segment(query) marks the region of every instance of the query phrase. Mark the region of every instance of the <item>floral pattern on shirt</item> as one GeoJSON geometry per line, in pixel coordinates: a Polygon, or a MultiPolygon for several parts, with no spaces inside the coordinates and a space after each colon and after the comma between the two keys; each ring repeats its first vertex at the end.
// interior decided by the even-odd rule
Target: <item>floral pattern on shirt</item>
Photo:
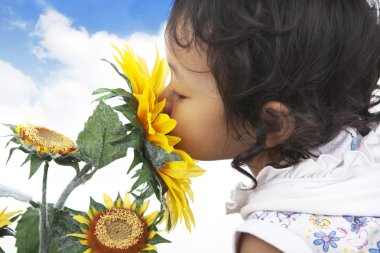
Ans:
{"type": "Polygon", "coordinates": [[[326,252],[333,253],[351,252],[366,253],[380,253],[380,217],[343,216],[334,216],[311,214],[292,212],[260,211],[256,211],[251,214],[249,219],[260,220],[273,223],[289,230],[297,235],[307,242],[313,252],[322,253],[326,252]]]}

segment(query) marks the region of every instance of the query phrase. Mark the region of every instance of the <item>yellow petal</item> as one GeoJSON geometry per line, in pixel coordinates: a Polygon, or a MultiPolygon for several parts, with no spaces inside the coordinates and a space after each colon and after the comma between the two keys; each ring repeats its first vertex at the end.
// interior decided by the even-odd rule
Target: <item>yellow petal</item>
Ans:
{"type": "Polygon", "coordinates": [[[134,201],[131,207],[131,210],[134,211],[135,211],[136,207],[136,203],[134,201]]]}
{"type": "Polygon", "coordinates": [[[80,240],[80,243],[83,245],[88,246],[88,241],[86,240],[80,240]]]}
{"type": "Polygon", "coordinates": [[[169,115],[161,113],[161,114],[158,115],[153,124],[154,129],[158,132],[164,134],[166,134],[173,130],[177,124],[175,120],[170,118],[169,115]]]}
{"type": "Polygon", "coordinates": [[[140,208],[139,213],[140,215],[144,215],[145,212],[149,206],[150,201],[148,200],[144,202],[140,208]]]}
{"type": "Polygon", "coordinates": [[[92,252],[91,248],[90,248],[86,250],[82,253],[92,253],[93,251],[92,252]]]}
{"type": "Polygon", "coordinates": [[[167,136],[161,133],[157,133],[153,135],[148,135],[147,138],[151,143],[162,148],[167,152],[170,153],[174,150],[173,146],[170,146],[168,140],[167,136]]]}
{"type": "Polygon", "coordinates": [[[18,125],[15,129],[15,132],[19,134],[20,134],[22,129],[23,129],[23,126],[22,125],[18,125]]]}
{"type": "Polygon", "coordinates": [[[155,250],[157,249],[156,246],[148,244],[147,244],[145,248],[142,250],[146,251],[155,250]]]}
{"type": "Polygon", "coordinates": [[[173,178],[188,178],[197,177],[203,174],[204,170],[198,168],[200,167],[191,168],[187,167],[187,162],[183,161],[172,161],[174,162],[169,162],[165,164],[164,168],[161,169],[162,172],[173,178]]]}
{"type": "Polygon", "coordinates": [[[92,212],[95,218],[97,216],[99,212],[93,207],[91,205],[92,212]]]}
{"type": "Polygon", "coordinates": [[[134,94],[135,98],[137,99],[138,103],[137,115],[142,124],[145,125],[147,124],[147,114],[149,111],[149,106],[147,98],[145,96],[141,95],[134,94]]]}
{"type": "Polygon", "coordinates": [[[87,239],[89,237],[85,234],[72,233],[74,234],[69,234],[66,236],[78,237],[83,239],[87,239]]]}
{"type": "Polygon", "coordinates": [[[161,113],[164,108],[166,103],[166,99],[164,99],[159,102],[155,104],[152,112],[152,121],[155,121],[156,117],[161,113]]]}
{"type": "Polygon", "coordinates": [[[118,208],[122,207],[122,202],[120,198],[118,198],[117,202],[117,206],[118,208]]]}
{"type": "Polygon", "coordinates": [[[87,214],[91,221],[92,219],[93,221],[93,215],[91,211],[91,210],[92,209],[88,210],[87,214]]]}
{"type": "Polygon", "coordinates": [[[151,214],[147,216],[145,216],[145,219],[148,226],[150,226],[156,219],[159,213],[159,211],[156,211],[151,214]]]}
{"type": "Polygon", "coordinates": [[[152,239],[157,233],[156,231],[150,231],[149,234],[148,239],[152,239]]]}
{"type": "Polygon", "coordinates": [[[107,209],[110,209],[114,207],[114,203],[111,197],[105,193],[103,195],[104,202],[107,209]]]}
{"type": "Polygon", "coordinates": [[[0,221],[0,228],[4,226],[7,226],[11,224],[12,223],[8,220],[2,220],[4,221],[0,221]]]}
{"type": "Polygon", "coordinates": [[[170,146],[174,146],[180,142],[181,140],[181,138],[176,136],[174,136],[166,135],[167,139],[168,139],[168,143],[170,146]]]}
{"type": "Polygon", "coordinates": [[[130,207],[130,197],[128,193],[126,192],[124,196],[124,207],[125,209],[129,209],[130,207]]]}
{"type": "Polygon", "coordinates": [[[146,116],[147,131],[149,135],[154,135],[156,132],[152,125],[152,115],[149,111],[146,116]]]}
{"type": "Polygon", "coordinates": [[[90,221],[84,217],[80,215],[77,215],[72,218],[80,223],[84,224],[89,225],[90,221]]]}

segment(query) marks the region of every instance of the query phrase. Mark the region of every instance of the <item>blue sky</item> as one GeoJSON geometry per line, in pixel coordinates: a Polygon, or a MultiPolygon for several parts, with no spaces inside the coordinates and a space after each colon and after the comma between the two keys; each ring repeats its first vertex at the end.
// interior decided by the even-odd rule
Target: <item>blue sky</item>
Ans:
{"type": "Polygon", "coordinates": [[[53,9],[67,17],[73,22],[73,26],[78,28],[83,27],[90,33],[104,30],[117,35],[122,38],[137,31],[149,33],[155,33],[167,18],[172,2],[171,0],[114,0],[110,1],[104,0],[64,0],[0,0],[0,59],[10,63],[38,81],[44,73],[40,71],[36,71],[36,68],[42,69],[60,67],[58,62],[46,60],[45,61],[37,60],[31,49],[36,43],[37,39],[33,32],[40,15],[47,9],[53,9]]]}

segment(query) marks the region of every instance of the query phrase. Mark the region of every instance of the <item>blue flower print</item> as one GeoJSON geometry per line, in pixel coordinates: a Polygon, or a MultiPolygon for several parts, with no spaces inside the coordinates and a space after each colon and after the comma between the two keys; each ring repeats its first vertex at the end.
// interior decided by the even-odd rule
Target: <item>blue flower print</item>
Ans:
{"type": "Polygon", "coordinates": [[[347,221],[351,223],[352,221],[353,223],[354,217],[354,216],[343,216],[347,221]]]}
{"type": "Polygon", "coordinates": [[[343,216],[347,221],[351,223],[351,231],[357,233],[359,233],[360,229],[368,224],[368,222],[367,218],[363,217],[347,216],[343,216]]]}
{"type": "Polygon", "coordinates": [[[370,250],[369,248],[369,253],[380,253],[380,241],[378,241],[377,244],[377,249],[371,248],[370,250]]]}
{"type": "Polygon", "coordinates": [[[340,240],[340,238],[339,237],[335,237],[336,233],[335,231],[331,231],[328,236],[323,232],[321,231],[319,232],[314,233],[314,236],[319,239],[314,240],[313,244],[314,243],[316,245],[323,245],[323,250],[324,252],[328,252],[330,246],[333,248],[337,248],[337,244],[335,242],[340,240]]]}
{"type": "Polygon", "coordinates": [[[357,233],[359,232],[361,228],[366,226],[368,222],[367,219],[368,218],[359,217],[355,217],[353,222],[351,224],[351,231],[357,233]]]}

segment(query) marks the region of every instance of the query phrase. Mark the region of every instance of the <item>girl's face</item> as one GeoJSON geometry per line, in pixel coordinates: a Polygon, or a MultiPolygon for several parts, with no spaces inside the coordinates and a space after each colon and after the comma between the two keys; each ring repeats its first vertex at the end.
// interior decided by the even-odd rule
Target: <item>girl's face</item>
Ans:
{"type": "Polygon", "coordinates": [[[177,121],[177,125],[171,134],[181,137],[183,139],[176,147],[189,153],[194,159],[201,160],[213,160],[233,158],[253,145],[252,138],[243,138],[241,142],[235,138],[236,134],[231,130],[227,131],[223,106],[223,102],[218,92],[215,79],[210,72],[207,63],[205,52],[201,49],[192,45],[190,48],[181,48],[173,41],[167,38],[167,49],[166,47],[167,60],[171,70],[171,80],[159,99],[166,98],[165,112],[177,121]]]}

